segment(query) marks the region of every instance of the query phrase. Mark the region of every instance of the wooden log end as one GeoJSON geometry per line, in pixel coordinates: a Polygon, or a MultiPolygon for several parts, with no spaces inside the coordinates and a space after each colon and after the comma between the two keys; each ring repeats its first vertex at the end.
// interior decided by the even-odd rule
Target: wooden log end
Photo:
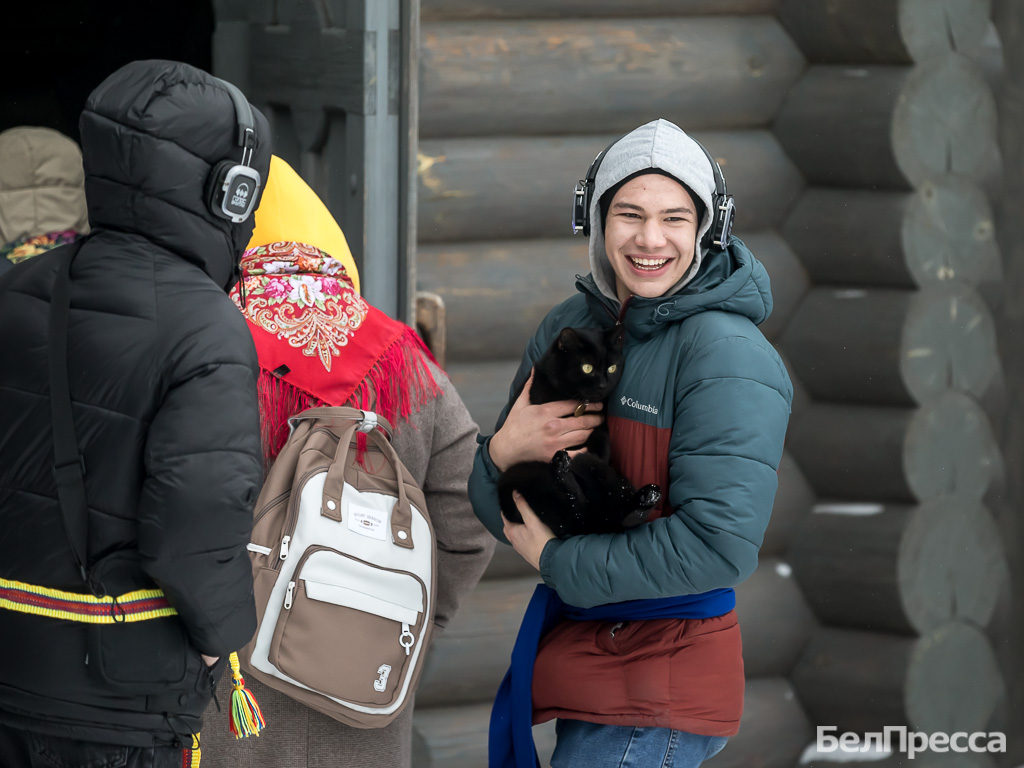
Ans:
{"type": "Polygon", "coordinates": [[[984,730],[1005,694],[1005,684],[988,640],[980,630],[963,622],[952,622],[935,629],[920,638],[914,648],[906,678],[906,709],[910,724],[919,731],[952,733],[960,731],[976,732],[984,730]]]}
{"type": "Polygon", "coordinates": [[[918,286],[938,281],[956,280],[973,285],[1000,279],[1000,253],[996,236],[994,214],[985,193],[975,184],[964,178],[945,176],[924,182],[909,199],[901,229],[901,242],[907,267],[918,286]]]}
{"type": "Polygon", "coordinates": [[[951,55],[921,63],[912,72],[896,103],[891,126],[892,145],[898,166],[912,185],[917,186],[937,176],[953,173],[981,181],[989,172],[989,163],[997,144],[997,116],[995,99],[977,66],[964,56],[951,55]]]}
{"type": "Polygon", "coordinates": [[[1009,569],[999,531],[991,514],[985,506],[975,499],[951,496],[937,498],[918,507],[910,517],[900,541],[896,575],[902,602],[910,622],[918,632],[925,633],[953,620],[963,621],[981,627],[986,626],[992,618],[1001,595],[1009,579],[1009,569]]]}
{"type": "Polygon", "coordinates": [[[927,402],[950,388],[968,393],[979,398],[984,395],[1001,368],[994,321],[983,299],[968,286],[956,281],[948,280],[940,283],[932,283],[912,295],[903,328],[900,349],[900,370],[902,381],[917,402],[927,402]]]}
{"type": "Polygon", "coordinates": [[[988,418],[976,401],[962,392],[949,391],[927,402],[915,413],[904,440],[902,461],[907,484],[918,500],[927,500],[943,495],[961,495],[977,499],[982,498],[997,471],[1000,455],[988,418]]]}

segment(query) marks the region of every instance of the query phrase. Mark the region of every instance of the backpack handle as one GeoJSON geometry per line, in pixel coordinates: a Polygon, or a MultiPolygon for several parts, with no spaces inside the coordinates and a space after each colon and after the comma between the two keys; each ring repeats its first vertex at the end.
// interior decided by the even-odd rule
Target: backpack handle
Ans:
{"type": "Polygon", "coordinates": [[[312,419],[328,421],[341,419],[353,421],[340,436],[336,454],[325,479],[321,508],[321,514],[334,520],[341,522],[341,498],[345,482],[344,473],[351,442],[357,431],[366,433],[368,439],[376,445],[390,462],[395,472],[398,489],[398,498],[391,514],[391,524],[392,542],[397,546],[409,549],[414,548],[412,533],[412,517],[400,461],[389,439],[382,434],[376,427],[384,428],[390,434],[391,426],[386,420],[372,412],[345,407],[314,408],[304,411],[288,420],[293,429],[299,420],[312,419]]]}
{"type": "Polygon", "coordinates": [[[393,427],[384,417],[371,411],[358,409],[346,406],[336,407],[319,407],[307,409],[295,415],[288,418],[289,430],[294,430],[300,420],[309,419],[351,419],[358,422],[357,427],[359,431],[370,434],[377,428],[382,429],[386,434],[389,440],[393,438],[393,427]]]}

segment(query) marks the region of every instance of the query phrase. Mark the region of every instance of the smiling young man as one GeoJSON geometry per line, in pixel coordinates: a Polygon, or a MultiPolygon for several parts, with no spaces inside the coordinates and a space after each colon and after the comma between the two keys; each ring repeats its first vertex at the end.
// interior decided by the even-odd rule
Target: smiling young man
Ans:
{"type": "MultiPolygon", "coordinates": [[[[524,392],[503,410],[494,435],[480,445],[469,487],[476,514],[499,540],[512,544],[566,604],[587,610],[603,605],[606,619],[562,620],[541,639],[531,683],[534,724],[558,717],[558,740],[551,768],[621,766],[627,753],[636,765],[689,768],[716,754],[739,728],[744,684],[740,636],[732,587],[752,574],[773,503],[793,388],[779,357],[756,327],[772,310],[767,272],[738,239],[721,248],[711,238],[720,190],[711,160],[698,143],[673,124],[661,119],[641,126],[613,144],[587,176],[593,187],[588,209],[591,273],[576,282],[578,293],[552,310],[529,343],[510,392],[524,392]],[[500,515],[495,483],[502,470],[519,461],[549,460],[557,450],[580,444],[602,418],[594,413],[574,418],[575,401],[530,406],[527,391],[533,363],[563,327],[609,328],[619,323],[627,330],[623,375],[606,408],[614,465],[636,486],[658,483],[664,500],[645,523],[622,533],[557,539],[519,499],[524,524],[511,524],[500,515]]],[[[492,766],[531,765],[518,743],[505,760],[492,749],[492,766]]]]}

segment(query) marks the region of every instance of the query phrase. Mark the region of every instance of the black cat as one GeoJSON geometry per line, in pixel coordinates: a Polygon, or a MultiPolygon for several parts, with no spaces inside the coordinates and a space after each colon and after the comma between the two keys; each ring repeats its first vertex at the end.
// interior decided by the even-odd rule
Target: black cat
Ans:
{"type": "MultiPolygon", "coordinates": [[[[513,499],[513,491],[519,491],[541,520],[560,538],[583,534],[619,532],[630,525],[642,522],[647,512],[661,501],[661,490],[652,483],[638,490],[610,465],[610,441],[607,425],[594,429],[583,446],[588,450],[571,458],[566,450],[558,451],[550,462],[530,461],[513,464],[499,477],[498,490],[501,509],[510,521],[520,523],[522,519],[513,499]]],[[[584,328],[565,328],[535,364],[529,402],[534,405],[561,400],[576,400],[584,407],[578,410],[581,415],[586,404],[604,401],[622,376],[624,328],[617,326],[608,331],[584,328]]]]}

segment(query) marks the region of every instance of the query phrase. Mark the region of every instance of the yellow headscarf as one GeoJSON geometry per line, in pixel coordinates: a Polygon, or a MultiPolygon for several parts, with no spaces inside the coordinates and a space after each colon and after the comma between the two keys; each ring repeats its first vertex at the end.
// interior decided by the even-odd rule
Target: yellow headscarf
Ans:
{"type": "Polygon", "coordinates": [[[356,291],[360,289],[358,272],[344,234],[323,202],[286,161],[272,155],[269,174],[259,206],[255,214],[255,227],[247,249],[277,242],[294,241],[314,246],[342,263],[352,280],[356,291]]]}

